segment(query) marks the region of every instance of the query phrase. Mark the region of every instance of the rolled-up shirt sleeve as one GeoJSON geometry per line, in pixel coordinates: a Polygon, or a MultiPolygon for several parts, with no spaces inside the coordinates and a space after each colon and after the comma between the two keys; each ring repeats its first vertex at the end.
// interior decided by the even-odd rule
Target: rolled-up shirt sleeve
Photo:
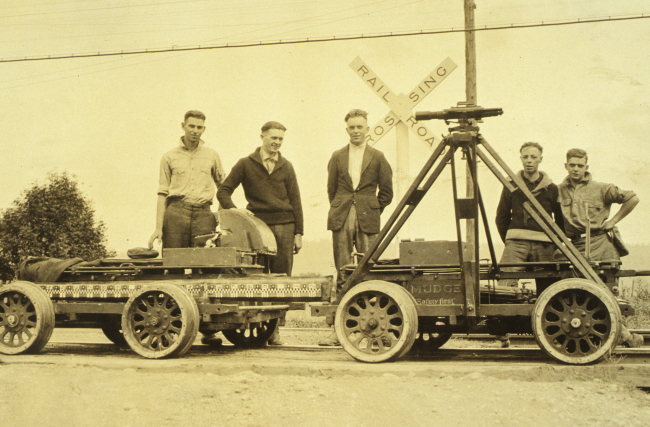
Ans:
{"type": "Polygon", "coordinates": [[[612,184],[606,184],[601,189],[601,196],[603,201],[606,205],[610,205],[614,203],[622,204],[626,202],[632,198],[636,195],[634,191],[628,191],[619,189],[616,185],[612,184]]]}
{"type": "Polygon", "coordinates": [[[169,193],[169,189],[171,181],[171,177],[172,173],[170,162],[167,156],[163,156],[160,162],[159,185],[157,194],[167,196],[169,193]]]}
{"type": "Polygon", "coordinates": [[[216,154],[214,161],[213,172],[212,170],[213,179],[218,188],[224,181],[226,177],[226,174],[219,156],[216,154]]]}

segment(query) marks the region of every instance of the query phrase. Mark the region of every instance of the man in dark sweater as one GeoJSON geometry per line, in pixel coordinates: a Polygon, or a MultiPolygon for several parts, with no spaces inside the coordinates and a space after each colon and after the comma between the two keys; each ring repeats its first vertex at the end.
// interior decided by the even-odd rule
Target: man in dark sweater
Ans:
{"type": "MultiPolygon", "coordinates": [[[[302,247],[303,217],[300,194],[295,172],[291,163],[282,156],[279,151],[282,145],[286,128],[278,122],[270,121],[263,125],[261,132],[262,145],[251,154],[239,160],[219,188],[216,196],[223,209],[237,209],[231,198],[234,190],[241,184],[248,204],[246,212],[259,218],[267,224],[275,236],[277,247],[277,255],[270,260],[270,273],[284,273],[291,277],[293,261],[293,253],[297,254],[302,247]]],[[[267,342],[277,346],[282,344],[277,327],[267,342]]]]}
{"type": "Polygon", "coordinates": [[[302,246],[303,224],[303,214],[299,189],[295,172],[291,163],[279,153],[286,129],[281,123],[271,121],[264,124],[261,130],[262,146],[257,148],[252,154],[239,160],[219,188],[217,194],[217,199],[223,209],[236,209],[231,197],[234,190],[241,184],[247,201],[247,212],[258,217],[268,225],[276,238],[277,254],[271,261],[269,270],[273,273],[284,273],[291,276],[294,253],[298,253],[302,246]]]}
{"type": "MultiPolygon", "coordinates": [[[[553,261],[553,254],[556,247],[538,224],[523,208],[523,204],[527,200],[521,192],[512,193],[504,187],[497,209],[496,220],[497,229],[505,246],[500,263],[516,263],[553,261]]],[[[519,174],[528,189],[535,197],[549,215],[553,217],[560,229],[564,230],[564,224],[561,206],[558,200],[558,187],[551,180],[546,173],[539,171],[539,165],[542,161],[543,148],[540,144],[533,142],[525,142],[520,149],[520,153],[523,169],[519,174]]],[[[499,280],[499,285],[516,287],[519,280],[515,279],[499,280]]],[[[509,272],[516,271],[524,271],[525,267],[502,267],[501,271],[509,272]]],[[[498,337],[503,348],[509,346],[508,335],[498,337]]]]}
{"type": "MultiPolygon", "coordinates": [[[[523,203],[527,200],[522,193],[518,192],[513,195],[508,189],[504,188],[497,208],[496,221],[497,228],[501,238],[506,245],[500,263],[534,262],[552,261],[556,247],[538,224],[523,208],[523,203]]],[[[523,169],[519,174],[528,189],[535,197],[549,215],[553,217],[557,225],[563,230],[564,224],[561,206],[558,200],[558,188],[544,172],[537,170],[542,160],[542,148],[540,144],[533,142],[527,142],[522,145],[520,152],[523,169]]],[[[516,286],[517,279],[502,281],[502,285],[516,286]]],[[[513,267],[501,269],[505,271],[523,271],[525,267],[513,267]]]]}

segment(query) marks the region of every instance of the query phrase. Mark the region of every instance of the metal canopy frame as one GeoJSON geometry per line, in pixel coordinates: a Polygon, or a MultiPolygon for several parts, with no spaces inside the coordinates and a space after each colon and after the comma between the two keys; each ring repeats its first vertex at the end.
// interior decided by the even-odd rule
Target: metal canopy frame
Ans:
{"type": "Polygon", "coordinates": [[[449,128],[449,133],[438,145],[362,259],[348,278],[336,298],[335,302],[337,306],[346,292],[362,281],[375,264],[445,168],[448,163],[451,167],[452,183],[461,276],[465,292],[464,316],[476,316],[480,315],[477,305],[480,304],[478,223],[474,228],[472,259],[464,260],[460,223],[461,219],[478,219],[480,209],[493,267],[498,272],[498,266],[478,182],[477,167],[477,158],[481,160],[505,187],[513,193],[520,192],[525,197],[524,208],[562,252],[582,277],[589,279],[602,286],[606,287],[584,255],[578,251],[528,189],[523,180],[512,171],[479,132],[476,122],[485,117],[501,115],[502,109],[488,109],[462,103],[458,104],[463,106],[440,112],[424,112],[415,114],[417,120],[442,119],[449,125],[450,120],[457,120],[458,126],[449,128]],[[467,163],[467,169],[471,176],[474,189],[470,197],[464,198],[459,197],[456,181],[457,173],[455,154],[460,149],[463,153],[463,158],[467,163]],[[503,175],[496,165],[506,172],[507,177],[503,175]]]}

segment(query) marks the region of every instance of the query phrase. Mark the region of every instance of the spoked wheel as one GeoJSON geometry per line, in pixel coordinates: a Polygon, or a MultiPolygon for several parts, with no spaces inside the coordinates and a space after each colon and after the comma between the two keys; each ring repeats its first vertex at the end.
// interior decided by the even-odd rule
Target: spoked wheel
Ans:
{"type": "Polygon", "coordinates": [[[263,347],[271,336],[277,327],[278,319],[274,318],[265,321],[250,323],[246,328],[238,329],[222,330],[222,334],[234,345],[240,347],[256,348],[263,347]]]}
{"type": "Polygon", "coordinates": [[[102,327],[102,331],[107,338],[116,345],[120,347],[128,347],[128,344],[124,336],[122,328],[121,323],[109,323],[102,327]]]}
{"type": "Polygon", "coordinates": [[[54,329],[55,321],[54,307],[47,294],[37,285],[27,282],[15,282],[7,285],[0,287],[0,352],[4,354],[36,353],[42,349],[48,342],[54,329]]]}
{"type": "Polygon", "coordinates": [[[340,342],[344,349],[355,359],[366,362],[382,362],[396,359],[409,351],[414,342],[417,331],[418,323],[417,314],[414,301],[408,292],[398,285],[382,281],[368,281],[355,286],[346,293],[338,306],[335,321],[335,328],[340,342]]]}
{"type": "Polygon", "coordinates": [[[122,329],[128,345],[137,353],[146,358],[160,358],[181,356],[189,350],[197,335],[199,323],[198,307],[194,299],[185,288],[164,283],[144,286],[129,299],[122,315],[122,329]]]}
{"type": "Polygon", "coordinates": [[[540,347],[549,355],[559,361],[570,364],[586,364],[594,362],[611,352],[618,342],[622,323],[620,310],[613,296],[606,290],[595,283],[585,279],[565,279],[552,285],[541,294],[535,305],[532,318],[533,333],[540,347]]]}

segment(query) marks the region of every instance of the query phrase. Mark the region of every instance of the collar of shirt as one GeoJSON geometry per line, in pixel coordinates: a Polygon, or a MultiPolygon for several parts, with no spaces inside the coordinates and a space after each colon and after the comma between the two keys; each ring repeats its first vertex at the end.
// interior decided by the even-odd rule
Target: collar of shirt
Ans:
{"type": "Polygon", "coordinates": [[[528,179],[525,175],[525,174],[522,173],[521,175],[524,180],[529,187],[535,188],[540,184],[543,178],[544,177],[542,173],[540,173],[537,179],[533,181],[528,179]]]}
{"type": "MultiPolygon", "coordinates": [[[[592,179],[592,177],[591,173],[587,171],[586,173],[585,171],[585,175],[579,182],[579,184],[589,184],[592,179]]],[[[574,187],[573,183],[568,175],[563,181],[563,185],[565,185],[569,187],[574,187]]]]}
{"type": "MultiPolygon", "coordinates": [[[[179,146],[183,149],[190,151],[186,146],[184,142],[183,137],[180,137],[179,142],[179,146]]],[[[204,145],[205,143],[204,141],[200,139],[198,144],[196,148],[195,149],[204,145]]]]}
{"type": "Polygon", "coordinates": [[[265,151],[263,147],[260,150],[260,155],[263,163],[267,161],[268,160],[273,160],[277,162],[279,157],[277,152],[272,154],[271,154],[265,151]]]}
{"type": "Polygon", "coordinates": [[[352,151],[361,151],[365,150],[367,142],[366,144],[365,140],[362,144],[358,145],[358,146],[351,143],[349,143],[350,149],[352,151]]]}

